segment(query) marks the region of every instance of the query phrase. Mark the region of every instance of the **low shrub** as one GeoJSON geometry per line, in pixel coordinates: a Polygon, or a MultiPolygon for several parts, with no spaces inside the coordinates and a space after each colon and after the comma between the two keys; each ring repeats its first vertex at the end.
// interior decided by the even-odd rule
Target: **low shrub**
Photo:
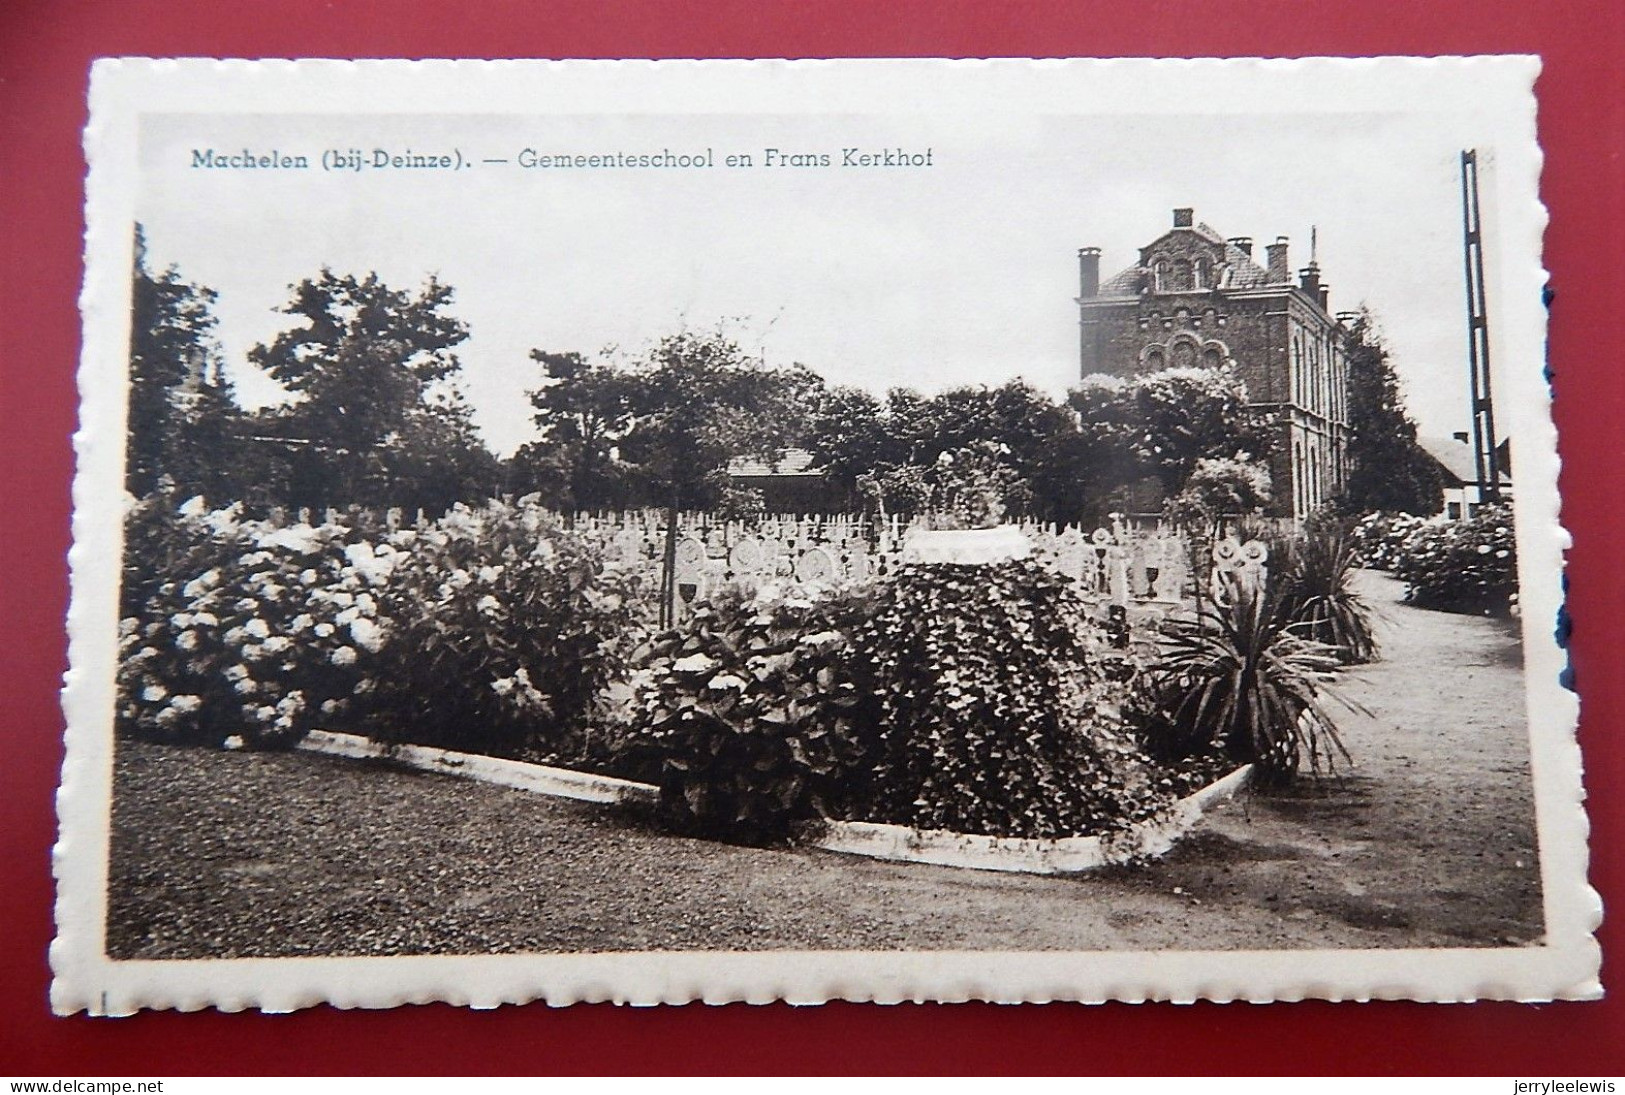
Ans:
{"type": "Polygon", "coordinates": [[[1327,693],[1323,679],[1339,665],[1336,648],[1295,634],[1286,597],[1242,587],[1226,602],[1206,607],[1195,619],[1170,621],[1165,625],[1162,658],[1142,676],[1131,709],[1139,716],[1142,738],[1153,757],[1175,763],[1217,755],[1255,766],[1255,784],[1266,787],[1289,783],[1306,760],[1313,771],[1350,758],[1321,700],[1327,693]]]}
{"type": "Polygon", "coordinates": [[[1354,665],[1375,662],[1378,651],[1370,605],[1351,587],[1357,565],[1350,524],[1329,514],[1307,520],[1300,535],[1285,544],[1278,555],[1272,556],[1271,581],[1280,583],[1288,619],[1297,633],[1336,649],[1338,660],[1354,665]]]}
{"type": "Polygon", "coordinates": [[[356,540],[353,530],[336,524],[279,526],[267,521],[240,521],[236,507],[209,512],[195,499],[174,513],[138,508],[130,514],[144,543],[170,545],[166,556],[142,560],[137,594],[124,600],[133,613],[121,620],[118,732],[172,743],[271,748],[292,746],[320,721],[336,719],[374,684],[371,664],[382,643],[386,625],[380,620],[377,587],[395,556],[393,547],[356,540]]]}
{"type": "Polygon", "coordinates": [[[850,633],[868,610],[863,594],[846,591],[812,599],[780,597],[772,586],[751,596],[726,592],[697,610],[680,628],[658,635],[644,653],[631,715],[634,726],[620,752],[623,764],[660,786],[663,813],[681,830],[759,843],[785,839],[799,822],[842,814],[867,797],[875,747],[873,697],[857,685],[850,633]]]}
{"type": "Polygon", "coordinates": [[[493,501],[477,511],[459,505],[425,529],[398,532],[403,552],[379,596],[393,626],[379,660],[378,688],[369,706],[368,727],[375,738],[530,759],[603,761],[607,750],[591,731],[604,720],[611,687],[625,672],[629,655],[643,634],[644,599],[637,596],[635,577],[604,570],[598,548],[564,529],[555,517],[526,498],[515,504],[493,501]]]}
{"type": "Polygon", "coordinates": [[[874,607],[852,638],[863,685],[878,698],[879,753],[873,775],[869,819],[931,829],[1030,838],[1113,833],[1156,814],[1168,800],[1116,713],[1121,687],[1105,679],[1096,656],[1100,639],[1070,583],[1029,560],[982,567],[945,564],[907,566],[880,587],[874,607]]]}
{"type": "Polygon", "coordinates": [[[1457,612],[1494,615],[1506,615],[1514,604],[1517,589],[1516,548],[1512,515],[1508,506],[1485,506],[1468,520],[1427,524],[1408,537],[1393,570],[1408,585],[1404,599],[1419,606],[1457,612]]]}

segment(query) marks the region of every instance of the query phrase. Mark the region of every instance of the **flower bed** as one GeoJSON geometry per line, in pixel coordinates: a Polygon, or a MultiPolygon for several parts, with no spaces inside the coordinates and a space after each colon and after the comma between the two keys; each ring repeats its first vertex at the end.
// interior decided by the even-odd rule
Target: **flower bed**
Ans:
{"type": "Polygon", "coordinates": [[[601,545],[578,536],[527,500],[452,511],[439,520],[401,529],[359,512],[319,523],[245,520],[235,508],[211,513],[191,502],[177,514],[137,510],[130,534],[160,561],[146,573],[127,571],[119,731],[179,743],[258,748],[291,747],[316,727],[363,731],[401,757],[416,749],[538,762],[658,787],[660,812],[675,829],[753,843],[785,841],[808,823],[851,822],[1001,841],[1097,840],[1101,848],[1138,848],[1173,817],[1174,798],[1208,774],[1149,762],[1121,714],[1133,683],[1104,671],[1105,635],[1067,579],[1026,558],[989,564],[919,563],[873,581],[836,588],[721,593],[674,630],[652,632],[631,577],[602,565],[601,545]]]}
{"type": "MultiPolygon", "coordinates": [[[[194,500],[169,514],[148,503],[134,510],[129,523],[132,565],[126,568],[125,617],[121,622],[120,732],[180,743],[272,748],[293,745],[316,724],[367,727],[380,739],[455,746],[493,753],[595,759],[591,733],[641,631],[632,579],[603,570],[594,546],[573,536],[536,505],[493,503],[476,512],[461,506],[423,527],[393,528],[362,513],[314,523],[243,519],[237,507],[209,512],[194,500]]],[[[598,742],[598,762],[609,750],[598,742]]]]}

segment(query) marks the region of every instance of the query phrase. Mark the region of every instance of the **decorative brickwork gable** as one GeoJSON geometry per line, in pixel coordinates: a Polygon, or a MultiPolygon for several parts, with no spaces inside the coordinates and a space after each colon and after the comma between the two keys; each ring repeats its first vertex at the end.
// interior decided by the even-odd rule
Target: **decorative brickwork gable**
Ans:
{"type": "Polygon", "coordinates": [[[1314,257],[1295,282],[1290,274],[1289,241],[1281,236],[1266,248],[1267,266],[1254,262],[1250,237],[1227,237],[1195,219],[1190,209],[1178,209],[1171,230],[1141,249],[1136,264],[1100,281],[1098,248],[1080,249],[1080,375],[1131,377],[1172,367],[1235,365],[1252,404],[1271,409],[1280,431],[1271,467],[1275,498],[1270,515],[1300,519],[1342,491],[1347,467],[1347,373],[1344,325],[1329,312],[1329,293],[1314,257]]]}

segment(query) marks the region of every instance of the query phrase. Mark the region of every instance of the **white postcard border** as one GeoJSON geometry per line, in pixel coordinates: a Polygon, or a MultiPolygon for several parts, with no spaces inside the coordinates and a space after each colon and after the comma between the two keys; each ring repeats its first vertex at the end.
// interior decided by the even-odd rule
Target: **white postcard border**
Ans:
{"type": "Polygon", "coordinates": [[[1588,884],[1576,697],[1558,684],[1566,658],[1553,639],[1566,535],[1559,524],[1558,459],[1546,384],[1538,368],[1504,371],[1503,419],[1518,448],[1518,531],[1528,704],[1547,934],[1545,946],[1521,948],[1241,952],[868,952],[668,953],[158,961],[112,961],[105,956],[113,707],[130,270],[139,118],[143,113],[558,113],[857,112],[962,114],[968,126],[990,118],[988,102],[1003,110],[1157,113],[1183,110],[1194,97],[1212,115],[1271,111],[1480,110],[1503,119],[1497,199],[1501,253],[1496,351],[1501,361],[1544,362],[1543,271],[1538,260],[1546,216],[1537,191],[1541,158],[1535,132],[1534,57],[1416,59],[683,62],[100,61],[92,73],[80,414],[74,501],[66,759],[58,804],[62,831],[54,855],[58,892],[52,1004],[61,1013],[126,1014],[142,1008],[289,1010],[325,1002],[348,1008],[440,1001],[483,1007],[534,1000],[651,1003],[753,1001],[1051,1000],[1546,999],[1598,997],[1600,899],[1588,884]]]}

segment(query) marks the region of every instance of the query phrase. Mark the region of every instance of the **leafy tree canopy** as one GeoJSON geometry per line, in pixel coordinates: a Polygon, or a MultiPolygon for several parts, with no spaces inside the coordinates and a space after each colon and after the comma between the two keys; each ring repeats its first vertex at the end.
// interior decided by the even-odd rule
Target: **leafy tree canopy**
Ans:
{"type": "Polygon", "coordinates": [[[1380,329],[1371,311],[1363,309],[1351,328],[1347,343],[1349,378],[1349,419],[1354,429],[1348,452],[1351,468],[1341,506],[1349,513],[1394,511],[1426,516],[1439,512],[1442,502],[1443,477],[1436,463],[1417,442],[1417,427],[1405,408],[1401,387],[1380,329]]]}
{"type": "Polygon", "coordinates": [[[1123,381],[1100,381],[1072,391],[1068,399],[1080,418],[1080,429],[1124,464],[1119,472],[1156,478],[1166,496],[1178,493],[1201,459],[1265,460],[1274,446],[1268,417],[1250,405],[1239,377],[1232,368],[1173,368],[1123,381]]]}
{"type": "Polygon", "coordinates": [[[708,334],[681,333],[663,338],[625,378],[629,421],[619,448],[622,457],[654,497],[676,506],[703,506],[713,503],[727,488],[726,465],[736,455],[775,458],[799,438],[806,399],[818,386],[817,378],[802,368],[772,369],[748,357],[734,341],[720,332],[708,334]]]}
{"type": "Polygon", "coordinates": [[[590,360],[578,353],[556,353],[536,349],[529,356],[543,368],[543,384],[528,394],[536,413],[532,418],[543,434],[541,440],[524,445],[512,462],[511,480],[527,483],[518,493],[541,492],[549,504],[563,511],[621,507],[627,503],[626,475],[616,459],[618,448],[632,422],[632,381],[624,371],[607,362],[590,360]]]}
{"type": "Polygon", "coordinates": [[[279,462],[286,468],[285,501],[300,506],[363,504],[440,510],[456,501],[483,498],[497,487],[497,465],[478,437],[467,406],[454,383],[460,363],[453,349],[469,336],[465,324],[448,313],[454,290],[432,278],[416,293],[392,289],[371,272],[362,278],[325,270],[293,287],[291,300],[279,310],[302,321],[249,353],[250,359],[293,394],[291,403],[264,412],[256,424],[264,434],[281,441],[279,462]]]}
{"type": "Polygon", "coordinates": [[[139,498],[161,487],[180,493],[221,497],[230,492],[237,410],[230,384],[223,375],[220,349],[215,337],[214,290],[185,280],[174,266],[154,271],[148,264],[144,232],[137,225],[132,283],[126,488],[139,498]]]}

